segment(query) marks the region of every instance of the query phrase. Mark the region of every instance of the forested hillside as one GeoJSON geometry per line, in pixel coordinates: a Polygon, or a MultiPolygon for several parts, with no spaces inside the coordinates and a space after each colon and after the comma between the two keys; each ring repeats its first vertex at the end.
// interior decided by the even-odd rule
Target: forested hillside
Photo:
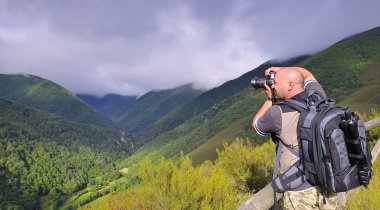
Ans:
{"type": "Polygon", "coordinates": [[[66,197],[84,188],[91,183],[99,183],[95,178],[102,175],[105,179],[112,180],[120,176],[115,167],[115,160],[125,156],[129,146],[120,141],[120,133],[116,130],[69,121],[52,114],[27,107],[17,103],[0,99],[0,198],[0,209],[10,208],[15,209],[38,209],[38,196],[49,195],[50,199],[58,204],[66,197]]]}
{"type": "Polygon", "coordinates": [[[32,75],[10,75],[0,74],[0,97],[9,100],[13,100],[26,105],[53,113],[65,118],[79,122],[104,126],[109,127],[113,127],[115,126],[113,122],[98,113],[92,108],[80,100],[73,94],[66,89],[48,80],[32,75]]]}

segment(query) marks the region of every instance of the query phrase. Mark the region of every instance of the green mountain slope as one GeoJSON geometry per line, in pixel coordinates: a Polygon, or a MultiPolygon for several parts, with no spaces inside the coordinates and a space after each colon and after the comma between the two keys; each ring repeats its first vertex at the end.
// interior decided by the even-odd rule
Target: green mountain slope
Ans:
{"type": "Polygon", "coordinates": [[[98,180],[104,181],[114,179],[120,176],[115,167],[114,162],[124,156],[128,151],[128,145],[120,141],[120,132],[113,129],[69,121],[47,112],[38,110],[10,101],[0,99],[0,185],[1,189],[0,196],[0,209],[38,209],[38,196],[49,195],[50,200],[57,201],[78,191],[93,183],[99,185],[98,180]],[[99,176],[106,177],[99,180],[99,176]]]}
{"type": "Polygon", "coordinates": [[[93,95],[83,94],[77,94],[76,96],[78,97],[84,101],[100,113],[101,113],[106,116],[111,117],[111,116],[119,113],[127,109],[133,105],[136,101],[137,100],[137,96],[126,96],[114,94],[108,94],[103,97],[98,97],[93,95]]]}
{"type": "Polygon", "coordinates": [[[359,77],[359,80],[366,85],[365,85],[352,93],[342,101],[340,103],[341,106],[349,107],[353,110],[358,111],[369,114],[370,108],[377,108],[377,110],[380,110],[380,91],[379,93],[380,87],[380,61],[359,77]]]}
{"type": "Polygon", "coordinates": [[[186,85],[172,89],[156,91],[151,91],[141,97],[130,107],[126,111],[113,116],[112,118],[118,125],[120,127],[130,133],[136,134],[156,121],[169,112],[179,107],[194,98],[201,94],[204,91],[193,89],[191,83],[186,85]]]}
{"type": "Polygon", "coordinates": [[[98,113],[92,108],[77,98],[70,92],[64,88],[48,80],[32,75],[10,75],[0,74],[0,97],[9,100],[17,101],[19,103],[56,114],[67,119],[79,122],[104,126],[109,127],[114,127],[113,122],[98,113]]]}

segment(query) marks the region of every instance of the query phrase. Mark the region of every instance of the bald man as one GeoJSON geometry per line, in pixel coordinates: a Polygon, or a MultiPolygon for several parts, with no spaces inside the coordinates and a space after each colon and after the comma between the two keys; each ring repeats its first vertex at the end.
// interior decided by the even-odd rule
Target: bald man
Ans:
{"type": "MultiPolygon", "coordinates": [[[[255,132],[261,135],[271,134],[274,141],[281,140],[283,144],[287,145],[296,151],[299,151],[299,139],[297,133],[298,120],[301,113],[285,104],[280,103],[276,105],[272,105],[272,96],[276,99],[284,101],[289,99],[293,99],[305,103],[309,92],[312,91],[319,93],[319,96],[326,97],[325,92],[312,74],[306,69],[298,67],[273,67],[266,70],[265,75],[272,71],[276,72],[273,85],[269,88],[265,83],[265,92],[267,95],[267,99],[256,114],[253,120],[252,125],[255,132]],[[275,90],[273,96],[271,88],[275,90]]],[[[285,209],[336,209],[336,195],[331,195],[323,201],[323,197],[319,189],[312,186],[306,181],[298,187],[292,190],[284,193],[284,205],[285,209]]],[[[300,159],[293,154],[286,148],[282,147],[280,162],[280,173],[283,173],[300,159]]]]}

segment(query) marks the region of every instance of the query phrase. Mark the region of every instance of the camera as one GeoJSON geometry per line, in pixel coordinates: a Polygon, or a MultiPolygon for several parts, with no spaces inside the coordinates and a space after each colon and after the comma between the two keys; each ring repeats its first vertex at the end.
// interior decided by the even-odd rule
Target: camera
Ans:
{"type": "Polygon", "coordinates": [[[256,89],[260,88],[264,88],[264,84],[266,84],[270,87],[271,87],[273,83],[274,85],[274,81],[275,73],[277,72],[272,71],[264,78],[259,78],[255,77],[255,78],[251,80],[251,85],[256,89]]]}

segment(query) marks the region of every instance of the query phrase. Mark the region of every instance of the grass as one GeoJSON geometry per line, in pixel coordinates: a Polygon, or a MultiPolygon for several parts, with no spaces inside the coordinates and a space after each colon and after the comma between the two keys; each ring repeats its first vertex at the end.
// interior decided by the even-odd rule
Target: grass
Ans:
{"type": "MultiPolygon", "coordinates": [[[[127,182],[126,176],[125,178],[124,176],[116,180],[114,180],[110,182],[106,185],[98,188],[94,186],[90,186],[76,193],[70,197],[67,198],[64,202],[59,208],[60,209],[65,209],[69,207],[70,206],[78,206],[85,200],[92,195],[94,196],[94,194],[104,192],[108,190],[108,191],[113,187],[122,185],[122,184],[127,182]]],[[[98,196],[100,197],[93,200],[97,200],[100,199],[104,197],[108,197],[109,192],[104,194],[108,194],[103,196],[98,196]]],[[[40,206],[42,206],[41,201],[40,199],[40,206]]],[[[46,208],[42,208],[40,209],[44,209],[46,208]]],[[[121,170],[125,170],[125,167],[124,169],[121,170]]]]}
{"type": "Polygon", "coordinates": [[[359,80],[365,80],[368,84],[360,88],[352,93],[347,97],[339,103],[339,105],[350,108],[351,110],[360,112],[370,114],[371,108],[376,107],[379,111],[380,107],[380,91],[379,93],[380,87],[380,64],[377,65],[364,74],[359,80]]]}
{"type": "Polygon", "coordinates": [[[358,209],[363,210],[368,210],[379,209],[380,205],[380,158],[376,158],[378,159],[374,162],[373,169],[374,176],[373,176],[367,189],[362,187],[359,190],[350,200],[348,207],[349,210],[354,210],[358,209]]]}
{"type": "Polygon", "coordinates": [[[244,125],[245,119],[246,117],[236,121],[226,128],[211,138],[194,150],[188,154],[192,157],[193,163],[193,165],[198,165],[202,163],[206,160],[214,160],[218,157],[217,156],[216,148],[220,149],[223,147],[223,143],[226,142],[230,143],[234,141],[240,130],[242,130],[244,125]]]}
{"type": "Polygon", "coordinates": [[[109,204],[108,206],[108,202],[110,195],[110,194],[103,196],[99,198],[92,202],[78,208],[79,209],[99,209],[106,210],[110,209],[109,204]]]}

